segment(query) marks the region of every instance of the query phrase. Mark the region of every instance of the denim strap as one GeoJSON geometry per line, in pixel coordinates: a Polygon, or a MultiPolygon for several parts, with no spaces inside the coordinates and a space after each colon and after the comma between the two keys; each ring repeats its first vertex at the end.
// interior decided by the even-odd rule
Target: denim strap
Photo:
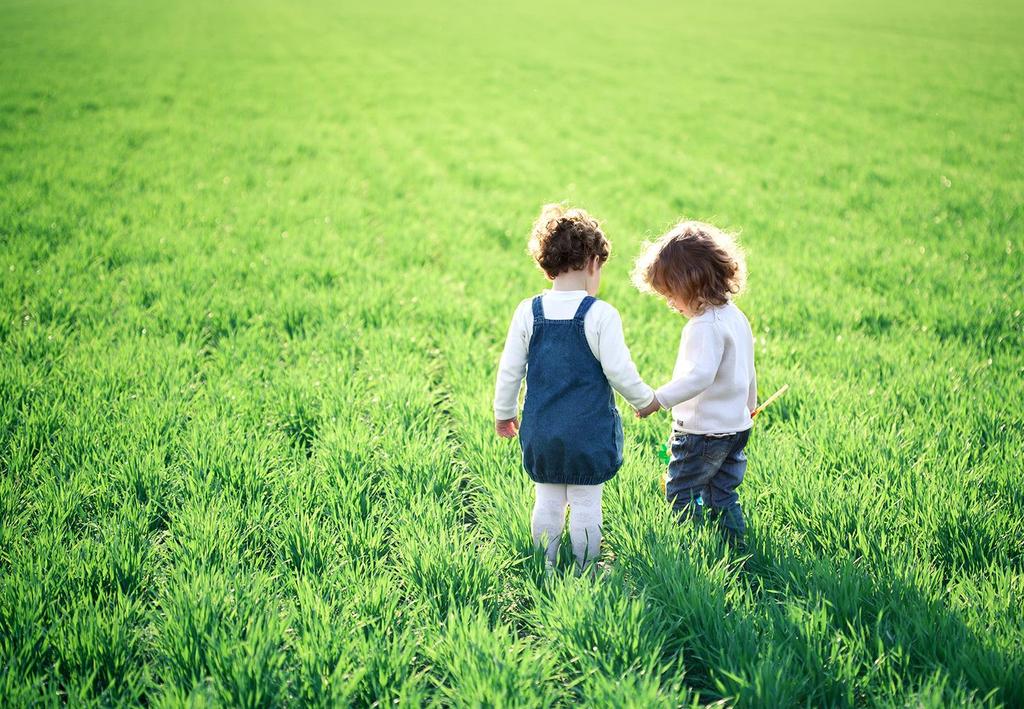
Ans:
{"type": "Polygon", "coordinates": [[[535,320],[544,320],[544,313],[542,303],[542,296],[538,295],[533,299],[532,304],[532,309],[533,315],[535,320]]]}
{"type": "Polygon", "coordinates": [[[590,308],[597,299],[593,296],[587,295],[581,302],[574,316],[574,320],[582,323],[586,314],[590,308]]]}

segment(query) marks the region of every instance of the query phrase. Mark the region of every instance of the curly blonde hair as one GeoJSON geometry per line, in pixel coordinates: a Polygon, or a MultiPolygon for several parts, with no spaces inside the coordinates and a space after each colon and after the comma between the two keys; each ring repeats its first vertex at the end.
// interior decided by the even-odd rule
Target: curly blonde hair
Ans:
{"type": "Polygon", "coordinates": [[[542,270],[552,279],[563,273],[584,268],[593,257],[597,257],[602,264],[608,260],[611,252],[611,244],[601,230],[598,221],[582,209],[568,208],[558,204],[549,204],[544,206],[532,229],[528,244],[528,251],[542,270]]]}
{"type": "Polygon", "coordinates": [[[742,293],[746,280],[746,267],[744,255],[735,238],[710,224],[696,221],[683,221],[652,243],[648,241],[636,262],[632,275],[634,284],[642,291],[657,294],[667,299],[676,298],[688,303],[698,312],[709,306],[725,305],[732,296],[742,293]]]}

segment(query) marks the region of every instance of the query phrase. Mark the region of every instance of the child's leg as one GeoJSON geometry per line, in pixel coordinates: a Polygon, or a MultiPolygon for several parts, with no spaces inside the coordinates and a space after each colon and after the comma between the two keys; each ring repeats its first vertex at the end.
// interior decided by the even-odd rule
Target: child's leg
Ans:
{"type": "Polygon", "coordinates": [[[681,522],[693,519],[700,521],[703,513],[697,501],[701,496],[710,476],[714,472],[714,468],[710,467],[702,454],[704,447],[704,437],[700,435],[677,432],[671,438],[671,455],[666,483],[666,498],[681,522]]]}
{"type": "Polygon", "coordinates": [[[565,484],[557,484],[535,483],[535,505],[533,509],[531,524],[533,542],[535,546],[544,548],[548,562],[553,564],[557,558],[562,532],[564,527],[567,498],[565,484]]]}
{"type": "Polygon", "coordinates": [[[744,448],[749,438],[749,430],[736,434],[736,439],[715,475],[709,481],[708,487],[710,498],[708,502],[720,513],[719,522],[722,529],[732,541],[741,541],[746,531],[746,525],[736,490],[742,482],[747,464],[744,448]]]}
{"type": "Polygon", "coordinates": [[[571,541],[576,562],[581,570],[589,563],[596,562],[600,553],[602,516],[602,497],[603,485],[567,485],[567,496],[570,509],[569,529],[571,541]]]}

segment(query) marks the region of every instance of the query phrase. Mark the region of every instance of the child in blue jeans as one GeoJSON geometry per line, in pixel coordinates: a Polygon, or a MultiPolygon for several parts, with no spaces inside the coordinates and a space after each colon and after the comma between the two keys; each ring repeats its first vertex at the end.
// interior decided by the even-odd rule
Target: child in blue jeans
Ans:
{"type": "Polygon", "coordinates": [[[617,390],[637,409],[648,407],[655,397],[650,387],[640,378],[624,340],[621,320],[614,307],[594,297],[600,284],[601,269],[610,254],[610,245],[596,221],[584,211],[547,205],[535,225],[529,243],[529,251],[552,284],[551,290],[520,303],[511,321],[497,376],[494,404],[497,435],[520,438],[523,465],[535,485],[536,496],[531,523],[534,544],[545,550],[549,567],[555,562],[568,508],[569,528],[574,555],[580,570],[599,556],[602,518],[601,500],[603,483],[614,476],[623,462],[623,431],[612,390],[617,390]],[[518,396],[524,376],[527,384],[521,430],[518,423],[518,396]]]}
{"type": "Polygon", "coordinates": [[[686,318],[672,381],[656,390],[654,402],[636,413],[643,418],[662,408],[671,408],[674,419],[666,495],[680,521],[715,518],[728,541],[741,545],[747,528],[736,490],[743,480],[747,460],[744,452],[749,436],[757,399],[752,332],[747,319],[730,299],[743,289],[746,272],[741,250],[730,236],[708,224],[690,221],[681,223],[644,250],[634,272],[634,280],[641,290],[657,293],[686,318]]]}

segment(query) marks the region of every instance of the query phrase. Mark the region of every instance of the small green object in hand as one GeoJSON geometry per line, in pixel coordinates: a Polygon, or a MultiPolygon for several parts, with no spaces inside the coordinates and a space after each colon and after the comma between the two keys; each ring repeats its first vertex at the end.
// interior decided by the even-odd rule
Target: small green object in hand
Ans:
{"type": "Polygon", "coordinates": [[[658,450],[658,458],[663,464],[667,465],[670,463],[671,459],[669,444],[665,442],[658,450]]]}

